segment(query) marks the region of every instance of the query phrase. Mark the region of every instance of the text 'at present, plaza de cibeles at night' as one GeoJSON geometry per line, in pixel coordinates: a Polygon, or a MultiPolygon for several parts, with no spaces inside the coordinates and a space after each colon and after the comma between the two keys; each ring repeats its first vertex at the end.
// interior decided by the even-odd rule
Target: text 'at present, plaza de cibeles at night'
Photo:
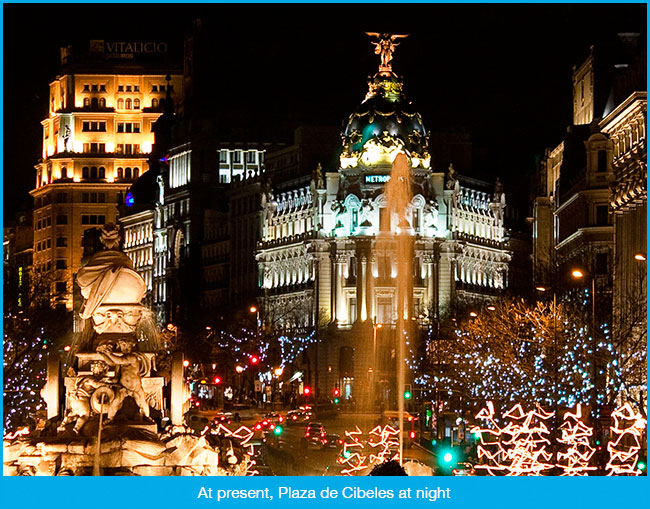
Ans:
{"type": "Polygon", "coordinates": [[[409,77],[397,74],[407,34],[369,33],[363,36],[378,65],[357,104],[340,128],[299,125],[291,142],[221,135],[202,106],[209,88],[200,80],[215,57],[202,46],[209,39],[198,24],[186,40],[183,58],[169,59],[167,42],[123,42],[102,40],[61,48],[61,69],[49,85],[48,114],[42,119],[43,145],[32,191],[33,207],[4,228],[4,475],[646,475],[646,97],[645,50],[639,50],[638,34],[619,34],[615,49],[585,45],[585,59],[576,62],[566,87],[573,110],[569,127],[538,162],[526,221],[514,222],[506,179],[478,180],[467,164],[465,134],[430,132],[409,95],[409,77]]]}

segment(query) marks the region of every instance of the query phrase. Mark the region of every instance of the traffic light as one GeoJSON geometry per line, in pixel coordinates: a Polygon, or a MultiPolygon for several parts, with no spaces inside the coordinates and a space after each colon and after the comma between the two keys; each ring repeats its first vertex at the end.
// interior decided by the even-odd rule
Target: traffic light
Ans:
{"type": "Polygon", "coordinates": [[[445,464],[448,465],[452,464],[454,460],[454,455],[452,450],[447,450],[442,452],[442,459],[445,464]]]}
{"type": "Polygon", "coordinates": [[[333,395],[336,399],[339,395],[340,397],[340,390],[338,388],[334,388],[333,391],[333,395]]]}
{"type": "Polygon", "coordinates": [[[637,462],[636,469],[642,472],[646,470],[647,465],[646,464],[646,460],[643,458],[642,458],[637,462]]]}
{"type": "Polygon", "coordinates": [[[305,386],[303,389],[303,395],[305,396],[309,396],[311,393],[311,388],[309,386],[305,386]]]}
{"type": "Polygon", "coordinates": [[[340,401],[339,398],[334,398],[334,401],[333,399],[334,404],[338,405],[340,401]]]}
{"type": "Polygon", "coordinates": [[[258,364],[259,362],[259,358],[257,356],[253,355],[250,358],[250,363],[254,365],[258,364]]]}
{"type": "Polygon", "coordinates": [[[280,425],[276,425],[273,429],[273,433],[277,436],[279,436],[283,431],[283,427],[280,425]]]}
{"type": "Polygon", "coordinates": [[[412,396],[411,385],[409,384],[405,384],[404,393],[404,399],[406,400],[410,400],[412,396]]]}
{"type": "Polygon", "coordinates": [[[221,381],[220,377],[216,376],[215,376],[213,380],[213,384],[215,384],[216,385],[221,383],[221,381]]]}

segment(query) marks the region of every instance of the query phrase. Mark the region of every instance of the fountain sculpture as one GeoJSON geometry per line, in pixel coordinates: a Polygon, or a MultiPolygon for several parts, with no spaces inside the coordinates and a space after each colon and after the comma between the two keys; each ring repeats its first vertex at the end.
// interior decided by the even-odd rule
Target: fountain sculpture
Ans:
{"type": "Polygon", "coordinates": [[[84,300],[80,315],[86,326],[80,340],[74,345],[71,365],[62,381],[60,374],[60,360],[53,354],[48,361],[47,383],[42,392],[48,411],[48,422],[38,431],[4,440],[3,475],[209,475],[247,475],[251,450],[245,445],[252,435],[240,430],[234,433],[224,429],[214,433],[206,430],[200,435],[184,424],[183,415],[189,408],[187,387],[183,379],[183,358],[179,353],[173,357],[171,376],[158,376],[155,366],[157,337],[150,337],[152,328],[144,325],[151,312],[140,303],[146,293],[146,283],[134,269],[131,261],[119,248],[119,228],[111,223],[101,228],[100,237],[103,249],[92,255],[86,265],[78,271],[77,280],[84,300]],[[162,398],[165,384],[171,384],[171,398],[162,398]],[[162,430],[163,417],[171,423],[162,430]]]}

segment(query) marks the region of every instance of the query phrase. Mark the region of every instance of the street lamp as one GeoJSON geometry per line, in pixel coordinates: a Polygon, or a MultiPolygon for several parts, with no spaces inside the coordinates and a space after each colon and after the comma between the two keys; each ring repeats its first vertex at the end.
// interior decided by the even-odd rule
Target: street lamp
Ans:
{"type": "Polygon", "coordinates": [[[571,276],[575,279],[582,280],[589,277],[591,281],[591,309],[592,321],[591,325],[592,333],[593,377],[592,411],[594,415],[596,415],[597,401],[597,390],[596,386],[597,370],[597,352],[596,329],[596,302],[595,279],[594,274],[587,275],[582,269],[573,269],[571,272],[571,276]]]}

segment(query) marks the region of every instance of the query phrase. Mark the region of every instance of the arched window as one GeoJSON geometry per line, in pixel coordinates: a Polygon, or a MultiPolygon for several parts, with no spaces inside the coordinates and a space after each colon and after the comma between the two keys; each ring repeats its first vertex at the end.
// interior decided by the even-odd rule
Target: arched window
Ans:
{"type": "Polygon", "coordinates": [[[132,109],[132,101],[129,97],[125,102],[125,109],[132,109]]]}
{"type": "Polygon", "coordinates": [[[100,179],[104,179],[105,177],[105,169],[104,167],[100,167],[99,170],[99,175],[98,175],[100,179]]]}
{"type": "Polygon", "coordinates": [[[139,168],[135,167],[133,170],[133,178],[136,179],[139,177],[139,168]]]}
{"type": "Polygon", "coordinates": [[[133,100],[133,108],[136,109],[140,109],[140,99],[137,98],[133,100]]]}
{"type": "Polygon", "coordinates": [[[124,107],[124,101],[121,97],[119,100],[118,98],[117,105],[118,109],[123,109],[124,107]]]}
{"type": "Polygon", "coordinates": [[[67,169],[66,167],[62,167],[61,170],[61,178],[63,179],[67,179],[68,177],[67,173],[67,169]]]}
{"type": "Polygon", "coordinates": [[[122,167],[118,167],[117,170],[117,177],[118,179],[122,179],[124,176],[123,168],[122,167]]]}
{"type": "Polygon", "coordinates": [[[86,97],[86,98],[83,99],[83,106],[85,107],[89,107],[90,105],[90,99],[86,97]]]}
{"type": "Polygon", "coordinates": [[[82,178],[86,179],[89,178],[89,167],[83,167],[82,170],[82,178]]]}
{"type": "Polygon", "coordinates": [[[90,178],[93,179],[97,179],[98,177],[98,171],[97,167],[91,167],[90,172],[90,178]]]}
{"type": "Polygon", "coordinates": [[[99,103],[98,102],[98,98],[94,97],[91,100],[91,107],[93,108],[97,108],[99,103]]]}
{"type": "Polygon", "coordinates": [[[99,105],[101,108],[105,108],[106,106],[106,99],[104,98],[100,98],[99,101],[99,105]]]}
{"type": "Polygon", "coordinates": [[[158,99],[154,98],[153,100],[152,98],[151,107],[153,108],[157,108],[158,106],[158,99]]]}
{"type": "Polygon", "coordinates": [[[130,167],[127,167],[125,170],[125,178],[127,179],[131,179],[132,177],[132,171],[130,167]]]}

